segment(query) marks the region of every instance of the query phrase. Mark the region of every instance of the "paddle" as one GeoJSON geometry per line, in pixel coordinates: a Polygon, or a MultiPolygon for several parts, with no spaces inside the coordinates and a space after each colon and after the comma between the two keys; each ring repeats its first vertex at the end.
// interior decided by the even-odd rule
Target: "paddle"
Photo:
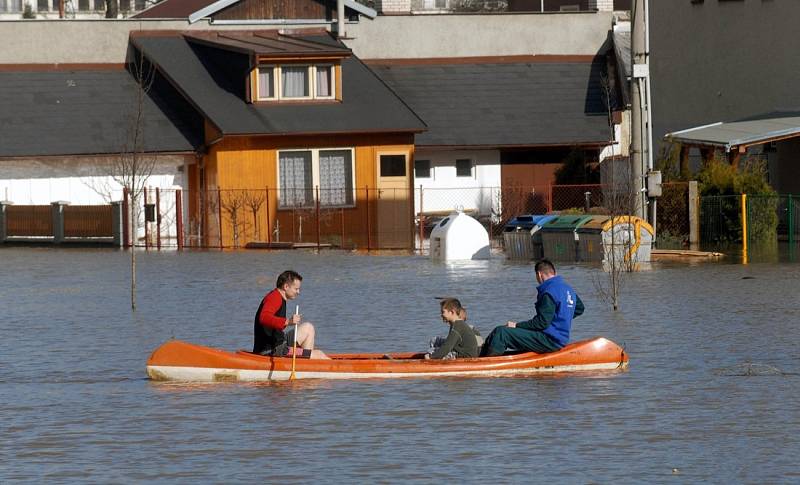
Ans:
{"type": "MultiPolygon", "coordinates": [[[[295,328],[293,333],[292,356],[292,365],[291,372],[289,380],[293,380],[296,379],[295,371],[296,359],[296,338],[298,329],[298,325],[295,321],[295,328]]],[[[299,315],[299,303],[296,307],[295,315],[299,315]]]]}

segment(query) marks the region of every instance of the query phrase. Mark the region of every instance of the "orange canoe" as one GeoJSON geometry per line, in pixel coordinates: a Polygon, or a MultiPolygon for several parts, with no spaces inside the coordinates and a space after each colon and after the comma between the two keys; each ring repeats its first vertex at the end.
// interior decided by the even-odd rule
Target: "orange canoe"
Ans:
{"type": "MultiPolygon", "coordinates": [[[[300,379],[335,379],[458,376],[498,376],[591,371],[610,371],[626,369],[629,357],[620,346],[605,338],[595,338],[569,344],[558,352],[538,354],[532,352],[492,357],[445,360],[425,360],[422,353],[362,354],[332,354],[330,360],[296,359],[295,378],[300,379]]],[[[285,357],[267,357],[244,351],[228,352],[172,339],[158,348],[150,356],[146,367],[148,376],[155,381],[218,382],[289,380],[293,359],[285,357]]]]}

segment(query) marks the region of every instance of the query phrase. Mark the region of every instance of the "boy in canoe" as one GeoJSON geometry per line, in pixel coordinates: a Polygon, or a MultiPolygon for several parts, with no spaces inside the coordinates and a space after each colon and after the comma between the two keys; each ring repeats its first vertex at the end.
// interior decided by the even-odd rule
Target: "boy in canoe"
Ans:
{"type": "Polygon", "coordinates": [[[297,298],[301,292],[302,277],[296,271],[288,270],[279,275],[276,282],[276,288],[269,292],[262,300],[255,315],[254,324],[254,344],[253,353],[281,357],[291,357],[293,350],[293,339],[296,332],[296,358],[327,359],[327,355],[322,351],[314,349],[315,337],[315,330],[313,324],[309,322],[302,322],[301,314],[294,314],[287,318],[286,311],[287,301],[297,298]],[[287,330],[288,325],[294,326],[287,330]]]}
{"type": "Polygon", "coordinates": [[[443,343],[431,353],[425,355],[425,359],[445,359],[478,357],[479,353],[479,348],[476,335],[472,328],[465,322],[466,316],[466,312],[457,299],[451,298],[441,300],[441,317],[444,322],[450,326],[449,332],[443,343]]]}
{"type": "Polygon", "coordinates": [[[584,305],[573,289],[558,275],[552,262],[544,259],[535,264],[536,279],[539,284],[537,288],[536,315],[530,320],[519,322],[508,321],[504,326],[497,326],[487,337],[480,356],[493,356],[502,355],[507,349],[540,353],[554,352],[564,347],[569,341],[572,319],[584,313],[584,305]]]}

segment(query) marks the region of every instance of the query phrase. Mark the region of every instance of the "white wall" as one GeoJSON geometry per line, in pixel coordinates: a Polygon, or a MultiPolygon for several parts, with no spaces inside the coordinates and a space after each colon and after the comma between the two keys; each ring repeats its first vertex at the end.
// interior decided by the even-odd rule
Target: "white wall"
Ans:
{"type": "MultiPolygon", "coordinates": [[[[11,202],[16,205],[47,205],[56,201],[65,201],[72,205],[100,205],[123,199],[122,187],[112,178],[113,157],[81,157],[70,157],[0,160],[0,200],[11,202]]],[[[161,234],[164,241],[176,238],[177,230],[175,190],[182,189],[183,221],[186,228],[188,202],[187,158],[180,155],[161,155],[158,159],[152,173],[146,184],[148,188],[168,189],[161,194],[159,211],[162,215],[161,234]]],[[[140,216],[139,237],[144,237],[143,215],[140,216]]],[[[151,191],[149,203],[156,203],[151,191]]]]}
{"type": "Polygon", "coordinates": [[[450,211],[460,207],[467,211],[476,211],[480,215],[491,215],[492,209],[499,210],[499,201],[496,196],[501,183],[500,154],[499,150],[434,150],[416,149],[415,160],[431,160],[431,178],[414,178],[415,194],[415,213],[430,213],[450,211]],[[472,175],[468,177],[456,177],[456,163],[457,159],[469,159],[473,161],[472,175]]]}

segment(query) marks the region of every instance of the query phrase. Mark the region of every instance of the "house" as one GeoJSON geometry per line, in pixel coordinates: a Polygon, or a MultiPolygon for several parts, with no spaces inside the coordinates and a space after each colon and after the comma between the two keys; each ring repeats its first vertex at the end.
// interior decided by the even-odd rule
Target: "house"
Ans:
{"type": "Polygon", "coordinates": [[[650,34],[653,140],[665,154],[672,142],[688,142],[682,156],[686,170],[696,169],[704,158],[713,157],[713,150],[701,150],[704,140],[706,148],[716,147],[733,161],[746,156],[755,156],[768,161],[770,183],[781,193],[796,193],[800,188],[796,161],[800,154],[800,143],[794,135],[787,138],[775,137],[777,132],[787,129],[791,132],[800,102],[800,92],[795,88],[797,73],[800,69],[800,38],[796,34],[796,19],[800,17],[800,2],[784,2],[703,0],[688,2],[650,2],[650,34]],[[752,136],[764,143],[749,145],[752,136]],[[738,127],[745,130],[736,134],[727,130],[738,127]],[[710,125],[719,124],[715,133],[711,133],[710,125]],[[733,152],[724,147],[736,147],[733,152]]]}
{"type": "Polygon", "coordinates": [[[324,31],[298,31],[288,34],[271,31],[232,31],[132,32],[131,43],[203,118],[203,146],[198,163],[188,168],[188,192],[201,195],[190,200],[189,213],[199,221],[206,238],[218,238],[223,246],[240,245],[238,224],[245,219],[243,192],[265,196],[263,203],[252,214],[253,226],[267,220],[266,232],[291,241],[315,238],[348,247],[411,248],[413,229],[411,196],[414,135],[425,130],[425,124],[346,47],[324,31]],[[297,211],[304,212],[315,227],[300,233],[297,228],[297,211]],[[335,212],[338,223],[321,229],[320,211],[335,212]]]}
{"type": "Polygon", "coordinates": [[[501,212],[501,206],[511,207],[519,203],[508,198],[534,197],[539,199],[538,210],[547,210],[545,188],[555,182],[555,172],[575,149],[585,153],[589,160],[598,161],[599,152],[610,143],[608,112],[599,80],[606,61],[604,56],[542,56],[521,56],[387,60],[369,60],[369,65],[428,124],[428,130],[416,137],[415,168],[415,187],[420,188],[415,206],[418,213],[435,214],[461,207],[486,218],[501,212]],[[460,188],[458,192],[440,190],[445,188],[460,188]]]}

